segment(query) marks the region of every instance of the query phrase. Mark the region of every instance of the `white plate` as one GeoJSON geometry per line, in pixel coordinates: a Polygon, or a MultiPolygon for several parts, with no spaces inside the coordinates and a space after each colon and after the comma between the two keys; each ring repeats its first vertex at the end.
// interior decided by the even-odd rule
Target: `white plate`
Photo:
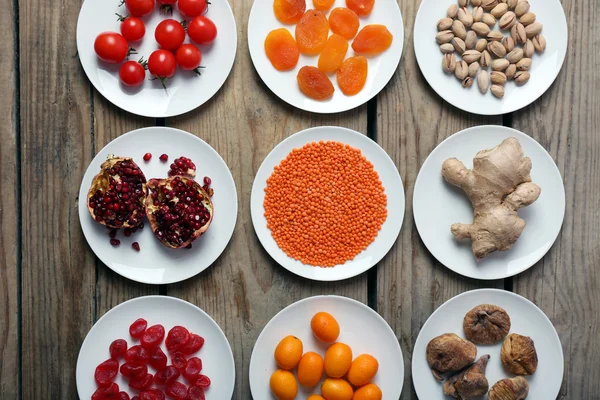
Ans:
{"type": "Polygon", "coordinates": [[[335,281],[349,278],[359,275],[373,266],[383,258],[395,243],[402,225],[405,207],[405,199],[402,181],[397,169],[392,160],[380,146],[366,136],[350,129],[329,126],[312,128],[297,133],[287,138],[274,148],[265,159],[257,172],[253,185],[251,195],[251,213],[254,229],[260,241],[269,254],[283,267],[300,276],[310,279],[322,281],[335,281]],[[387,206],[388,216],[376,238],[365,251],[361,252],[352,260],[348,261],[344,264],[333,267],[324,268],[307,265],[288,256],[284,251],[279,248],[267,227],[267,223],[264,213],[264,200],[266,181],[280,162],[294,149],[319,140],[341,142],[361,150],[362,154],[372,163],[382,182],[387,199],[387,206]]]}
{"type": "Polygon", "coordinates": [[[461,131],[449,137],[433,150],[424,163],[415,182],[413,205],[415,223],[421,238],[428,249],[438,261],[457,273],[472,278],[489,280],[506,278],[520,273],[532,266],[544,256],[556,239],[561,229],[565,211],[565,193],[561,175],[553,159],[543,147],[533,139],[520,131],[505,127],[492,125],[475,127],[461,131]],[[541,187],[541,195],[535,203],[518,211],[520,216],[526,221],[527,225],[520,237],[509,251],[497,251],[477,263],[471,249],[471,241],[467,239],[458,242],[450,232],[450,227],[454,222],[471,223],[473,219],[473,208],[463,191],[445,182],[441,174],[442,163],[448,158],[455,157],[464,163],[467,168],[472,168],[472,160],[480,150],[493,148],[510,136],[518,139],[524,150],[524,156],[531,158],[533,166],[531,172],[532,181],[541,187]]]}
{"type": "MultiPolygon", "coordinates": [[[[287,28],[295,38],[295,24],[283,24],[276,19],[273,10],[273,0],[255,0],[251,10],[248,25],[248,41],[251,58],[256,69],[262,80],[276,95],[289,104],[306,111],[318,113],[333,113],[346,111],[362,105],[379,93],[389,81],[398,67],[402,52],[404,39],[404,27],[401,13],[396,0],[376,0],[373,10],[369,16],[360,18],[360,29],[369,24],[384,24],[393,35],[393,42],[389,49],[379,55],[368,58],[368,74],[367,81],[362,91],[353,96],[346,96],[340,90],[334,73],[328,75],[336,90],[331,99],[324,101],[317,101],[309,98],[301,92],[298,86],[296,77],[300,68],[306,65],[317,66],[319,56],[307,56],[301,54],[298,64],[293,70],[282,72],[275,69],[265,54],[264,41],[270,31],[279,28],[287,28]]],[[[345,0],[336,0],[330,10],[339,7],[346,7],[345,0]]],[[[346,58],[355,55],[350,42],[346,58]]],[[[313,9],[312,0],[306,0],[306,10],[313,9]]],[[[327,18],[330,11],[326,11],[327,18]]]]}
{"type": "MultiPolygon", "coordinates": [[[[192,72],[178,69],[174,77],[166,82],[167,91],[164,90],[159,80],[151,81],[152,76],[148,71],[144,83],[138,88],[127,88],[120,83],[118,72],[120,65],[107,64],[98,59],[94,50],[94,42],[97,35],[105,31],[112,31],[120,33],[120,25],[115,14],[128,15],[125,6],[118,7],[119,1],[95,0],[85,0],[80,11],[77,28],[77,45],[79,57],[87,76],[98,91],[113,104],[129,112],[146,117],[161,118],[175,116],[191,111],[208,101],[222,87],[230,72],[235,58],[237,45],[237,31],[234,17],[228,1],[215,1],[209,7],[206,16],[212,20],[217,27],[218,33],[216,40],[210,45],[198,46],[202,53],[201,65],[206,67],[198,77],[192,72]]],[[[142,19],[146,25],[146,34],[140,42],[133,42],[129,44],[137,50],[138,54],[130,56],[130,60],[138,60],[142,55],[147,60],[151,53],[159,47],[154,38],[155,27],[164,19],[173,18],[180,21],[185,19],[174,6],[173,17],[160,15],[157,4],[155,11],[142,19]]],[[[191,43],[186,34],[185,43],[191,43]]]]}
{"type": "MultiPolygon", "coordinates": [[[[289,335],[294,335],[302,341],[304,352],[315,351],[323,356],[328,346],[315,338],[310,327],[310,322],[315,313],[322,311],[330,313],[340,324],[340,334],[337,341],[350,345],[354,357],[364,353],[373,355],[379,362],[379,370],[373,381],[383,391],[383,399],[399,399],[403,388],[404,366],[402,352],[395,334],[385,320],[369,307],[355,300],[339,296],[316,296],[301,300],[285,308],[272,318],[260,334],[254,346],[249,367],[249,377],[251,392],[254,399],[268,400],[275,399],[269,388],[269,378],[277,368],[273,355],[275,348],[281,339],[289,335]]],[[[312,393],[320,394],[320,383],[313,388],[306,388],[300,385],[298,398],[304,399],[312,393]]]]}
{"type": "MultiPolygon", "coordinates": [[[[211,379],[211,385],[205,392],[207,400],[216,400],[231,399],[235,382],[235,368],[233,356],[228,340],[216,322],[201,309],[190,303],[176,298],[165,296],[147,296],[133,299],[120,304],[103,315],[90,330],[81,347],[77,361],[76,372],[76,381],[79,398],[88,400],[98,387],[94,379],[95,368],[102,362],[110,358],[109,347],[112,341],[120,338],[128,341],[128,347],[140,343],[129,336],[129,326],[138,318],[147,319],[148,326],[159,324],[165,326],[165,336],[173,326],[180,325],[205,338],[205,344],[195,356],[201,358],[203,365],[202,373],[211,379]]],[[[138,392],[128,387],[128,381],[119,373],[115,381],[121,390],[127,392],[132,396],[138,392]]],[[[162,342],[161,348],[171,362],[170,355],[162,342]]],[[[155,370],[149,366],[149,373],[155,374],[155,370]]],[[[125,360],[121,359],[118,364],[122,365],[125,360]]],[[[180,377],[181,383],[187,383],[180,377]]]]}
{"type": "MultiPolygon", "coordinates": [[[[532,376],[526,377],[530,385],[528,400],[545,400],[557,398],[562,383],[564,364],[563,353],[559,337],[550,320],[536,305],[523,297],[510,292],[494,289],[479,289],[460,294],[441,305],[429,318],[423,326],[415,343],[412,361],[412,375],[416,393],[420,399],[435,400],[444,400],[449,398],[443,394],[443,384],[437,381],[432,374],[426,359],[426,347],[431,339],[445,333],[454,333],[464,338],[463,321],[465,314],[473,308],[481,304],[493,304],[501,307],[509,314],[511,321],[510,333],[516,333],[531,337],[534,341],[539,361],[538,368],[532,376]]],[[[477,358],[487,353],[491,356],[487,366],[486,373],[490,389],[498,381],[505,378],[511,378],[515,375],[505,373],[500,358],[501,343],[490,346],[477,346],[478,351],[477,358]]]]}
{"type": "MultiPolygon", "coordinates": [[[[541,55],[537,53],[532,57],[531,78],[525,86],[517,87],[512,80],[505,85],[505,95],[503,99],[498,99],[489,92],[483,95],[479,92],[476,82],[470,89],[464,89],[454,75],[448,75],[443,72],[441,65],[443,56],[435,39],[437,22],[446,16],[447,8],[452,4],[456,4],[456,0],[422,0],[415,22],[414,35],[415,54],[421,71],[432,88],[445,100],[456,107],[468,112],[484,115],[506,114],[520,109],[532,103],[544,93],[554,81],[562,66],[566,54],[568,39],[568,32],[565,14],[559,0],[529,0],[532,12],[536,14],[537,20],[544,25],[543,35],[547,42],[547,48],[541,55]]],[[[505,36],[510,34],[510,31],[502,31],[505,36]]]]}
{"type": "Polygon", "coordinates": [[[234,231],[238,209],[236,188],[231,172],[219,154],[209,145],[198,137],[183,131],[166,127],[150,127],[129,132],[112,141],[98,153],[89,166],[83,178],[79,194],[79,216],[83,232],[91,248],[99,259],[114,271],[125,277],[139,282],[151,284],[167,284],[181,281],[196,275],[210,266],[225,249],[234,231]],[[150,228],[148,221],[144,220],[144,229],[133,234],[128,238],[119,232],[117,238],[122,241],[119,247],[113,247],[109,242],[108,229],[94,221],[87,208],[87,196],[93,177],[100,172],[100,166],[106,159],[109,154],[132,157],[148,178],[166,178],[170,163],[177,157],[182,156],[190,157],[197,167],[197,178],[200,182],[206,175],[212,179],[211,187],[215,189],[212,199],[215,209],[213,221],[205,234],[193,242],[192,249],[169,249],[156,239],[150,228]],[[138,253],[131,248],[131,243],[138,241],[142,250],[138,253]],[[164,163],[159,160],[159,156],[164,153],[169,156],[169,162],[164,163]],[[143,155],[149,151],[153,156],[149,162],[143,161],[143,155]]]}

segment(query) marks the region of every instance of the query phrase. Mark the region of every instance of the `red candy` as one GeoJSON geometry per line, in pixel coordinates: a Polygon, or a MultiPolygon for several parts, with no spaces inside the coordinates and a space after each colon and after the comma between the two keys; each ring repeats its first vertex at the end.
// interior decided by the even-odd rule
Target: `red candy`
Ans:
{"type": "Polygon", "coordinates": [[[174,352],[180,349],[187,344],[190,339],[190,334],[188,330],[184,327],[180,326],[174,326],[169,332],[166,339],[165,343],[168,351],[174,352]]]}
{"type": "Polygon", "coordinates": [[[187,364],[187,360],[183,353],[179,352],[175,352],[172,356],[171,359],[173,366],[179,370],[180,372],[184,370],[184,369],[187,364]]]}
{"type": "Polygon", "coordinates": [[[141,391],[139,395],[139,399],[137,400],[165,400],[165,395],[161,390],[157,389],[151,389],[149,390],[141,391]]]}
{"type": "Polygon", "coordinates": [[[119,386],[115,383],[111,383],[109,386],[101,387],[96,390],[93,394],[91,398],[93,400],[99,400],[114,399],[118,396],[119,390],[119,386]]]}
{"type": "Polygon", "coordinates": [[[120,391],[116,397],[117,400],[130,400],[130,397],[128,393],[121,391],[121,393],[120,391]]]}
{"type": "Polygon", "coordinates": [[[192,382],[197,379],[202,369],[202,363],[201,359],[197,357],[193,357],[188,360],[184,369],[183,372],[184,377],[189,381],[192,382]]]}
{"type": "Polygon", "coordinates": [[[116,376],[119,369],[119,365],[117,361],[112,359],[110,359],[103,362],[97,366],[94,374],[94,378],[99,386],[109,386],[116,376]]]}
{"type": "Polygon", "coordinates": [[[148,366],[141,364],[136,364],[124,363],[120,369],[121,374],[125,377],[129,379],[140,379],[144,377],[148,374],[148,366]]]}
{"type": "Polygon", "coordinates": [[[131,347],[126,351],[125,355],[125,359],[128,363],[141,364],[146,364],[150,361],[150,356],[148,350],[139,345],[136,345],[131,347]]]}
{"type": "Polygon", "coordinates": [[[208,376],[200,374],[194,384],[197,387],[205,389],[209,387],[211,384],[211,382],[208,376]]]}
{"type": "Polygon", "coordinates": [[[167,357],[161,349],[157,346],[150,349],[150,365],[158,371],[165,369],[167,364],[167,357]]]}
{"type": "Polygon", "coordinates": [[[166,395],[175,399],[180,400],[185,400],[187,396],[188,390],[187,386],[179,382],[173,382],[171,385],[167,386],[166,391],[166,395]]]}
{"type": "Polygon", "coordinates": [[[123,339],[117,339],[110,344],[109,350],[111,357],[111,358],[116,359],[123,356],[125,353],[127,349],[127,342],[123,339]]]}
{"type": "Polygon", "coordinates": [[[180,350],[183,354],[188,355],[194,354],[200,350],[204,344],[205,341],[204,338],[196,334],[191,334],[189,339],[187,343],[183,346],[182,346],[180,350]]]}
{"type": "Polygon", "coordinates": [[[173,366],[169,366],[164,369],[156,373],[154,377],[154,380],[157,385],[163,385],[161,386],[169,385],[178,379],[181,373],[173,366]]]}
{"type": "Polygon", "coordinates": [[[145,377],[138,379],[130,380],[129,383],[129,387],[130,387],[137,390],[145,390],[149,389],[152,385],[153,381],[153,377],[151,374],[147,374],[145,377]]]}
{"type": "Polygon", "coordinates": [[[204,391],[202,388],[193,386],[188,389],[188,393],[186,399],[187,400],[206,400],[205,396],[204,391]]]}
{"type": "Polygon", "coordinates": [[[129,331],[130,335],[134,338],[137,339],[141,338],[147,326],[147,322],[145,319],[139,318],[130,326],[129,331]]]}
{"type": "Polygon", "coordinates": [[[161,344],[163,340],[165,335],[165,328],[161,325],[154,325],[148,328],[147,328],[141,338],[141,345],[148,349],[161,344]]]}

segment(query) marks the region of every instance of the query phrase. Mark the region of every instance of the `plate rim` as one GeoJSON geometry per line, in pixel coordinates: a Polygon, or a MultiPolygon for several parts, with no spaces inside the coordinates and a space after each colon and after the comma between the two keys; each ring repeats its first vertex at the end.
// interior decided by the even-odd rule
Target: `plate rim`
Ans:
{"type": "Polygon", "coordinates": [[[454,133],[446,138],[435,147],[429,154],[419,169],[413,188],[413,199],[412,203],[413,219],[421,240],[430,254],[441,264],[446,268],[464,277],[483,281],[487,281],[510,278],[520,274],[531,268],[545,256],[554,245],[562,230],[566,213],[566,193],[563,178],[557,165],[555,160],[550,154],[537,140],[521,131],[513,128],[499,125],[479,125],[470,127],[454,133]],[[443,145],[448,141],[456,136],[460,136],[468,134],[474,130],[490,129],[488,128],[504,130],[513,135],[529,140],[545,153],[553,162],[554,168],[546,172],[549,174],[554,174],[562,184],[560,185],[562,194],[563,206],[561,210],[561,222],[553,239],[548,247],[540,257],[529,265],[526,262],[522,265],[528,265],[512,273],[502,275],[486,277],[471,276],[464,273],[458,269],[449,266],[431,250],[421,234],[423,227],[419,228],[418,220],[415,214],[415,209],[416,199],[415,192],[422,178],[421,172],[424,166],[439,149],[443,145]]]}
{"type": "MultiPolygon", "coordinates": [[[[295,275],[313,281],[330,282],[346,280],[361,275],[377,265],[391,250],[398,240],[404,222],[406,210],[406,195],[404,189],[404,182],[396,165],[389,155],[379,144],[358,131],[348,128],[337,126],[331,126],[327,125],[308,128],[296,132],[281,141],[266,155],[256,173],[254,178],[250,195],[250,210],[252,223],[255,234],[258,238],[261,245],[271,259],[279,265],[295,275]],[[389,162],[393,167],[396,176],[398,177],[400,184],[398,189],[400,194],[403,205],[400,221],[394,239],[387,250],[379,257],[372,257],[371,265],[365,269],[347,276],[335,277],[323,277],[319,278],[307,276],[289,268],[278,261],[265,245],[267,239],[258,234],[255,218],[259,218],[253,213],[252,200],[255,196],[262,196],[261,208],[264,207],[264,194],[258,193],[258,185],[257,185],[259,174],[265,162],[278,148],[283,147],[285,143],[297,135],[310,133],[310,132],[331,129],[344,131],[347,134],[351,134],[370,141],[385,155],[385,162],[389,162]]],[[[290,257],[284,252],[286,259],[291,262],[298,261],[290,257]]],[[[285,156],[278,161],[281,162],[289,153],[288,151],[285,156]]],[[[375,242],[379,236],[378,235],[371,244],[375,242]]],[[[340,143],[349,144],[340,140],[339,140],[340,143]]],[[[389,195],[388,197],[388,208],[389,206],[389,195]]],[[[320,139],[323,140],[333,140],[331,139],[320,139]]],[[[335,267],[340,267],[340,264],[335,267]]]]}
{"type": "Polygon", "coordinates": [[[231,390],[231,395],[232,397],[235,389],[235,381],[236,375],[235,360],[229,340],[217,322],[206,312],[198,306],[190,302],[176,297],[165,295],[148,295],[137,297],[121,302],[104,313],[92,326],[88,331],[80,346],[75,367],[75,377],[78,396],[82,398],[81,394],[79,381],[77,379],[80,362],[82,358],[82,350],[90,334],[97,324],[101,322],[104,317],[122,306],[127,305],[139,301],[143,301],[156,298],[163,300],[171,301],[171,300],[191,306],[204,315],[215,326],[227,345],[229,358],[233,367],[233,380],[234,384],[231,390]]]}
{"type": "Polygon", "coordinates": [[[235,180],[228,165],[219,153],[207,142],[201,138],[191,133],[181,129],[164,126],[149,126],[135,129],[122,134],[109,142],[96,153],[88,165],[81,179],[77,210],[78,208],[79,225],[89,247],[97,258],[107,267],[120,276],[133,281],[150,285],[160,285],[178,283],[192,278],[209,269],[223,254],[229,245],[234,234],[237,223],[239,210],[239,200],[235,180]],[[84,190],[83,184],[86,175],[93,162],[105,148],[115,142],[121,141],[124,137],[146,131],[159,131],[164,130],[180,133],[191,136],[205,145],[214,153],[223,164],[224,168],[228,171],[228,175],[232,183],[235,194],[235,218],[231,232],[222,251],[203,269],[194,274],[182,279],[166,280],[159,282],[150,282],[127,275],[124,275],[114,269],[105,261],[105,257],[98,254],[94,249],[90,242],[88,235],[82,224],[82,212],[86,217],[89,213],[87,210],[87,205],[83,206],[79,204],[85,199],[87,199],[87,194],[88,190],[84,190]],[[86,196],[80,196],[83,192],[86,196]],[[84,208],[86,212],[82,211],[82,207],[84,208]]]}
{"type": "Polygon", "coordinates": [[[537,95],[532,97],[532,100],[520,107],[511,107],[504,111],[483,111],[476,109],[467,109],[456,105],[455,102],[449,100],[446,96],[431,85],[421,65],[421,62],[418,56],[417,36],[415,33],[417,29],[417,23],[422,9],[427,1],[433,1],[431,0],[422,0],[419,6],[419,8],[415,17],[415,23],[413,29],[413,46],[415,49],[415,57],[420,71],[428,85],[442,100],[456,108],[466,112],[478,115],[493,116],[503,115],[515,112],[527,107],[532,104],[548,91],[548,90],[556,80],[564,65],[568,48],[569,38],[569,27],[564,8],[559,0],[544,0],[547,1],[555,1],[559,6],[562,11],[560,15],[565,28],[565,41],[566,45],[560,53],[560,67],[556,69],[554,75],[548,82],[544,89],[537,95]]]}
{"type": "Polygon", "coordinates": [[[552,328],[550,335],[553,341],[555,340],[558,345],[557,348],[560,349],[560,355],[561,361],[559,365],[561,372],[562,379],[564,379],[564,354],[559,336],[553,323],[543,310],[530,300],[520,294],[501,289],[491,288],[480,288],[463,292],[456,295],[447,300],[435,309],[420,328],[413,347],[413,353],[411,356],[411,380],[416,393],[419,395],[417,387],[414,380],[415,376],[414,370],[416,357],[414,357],[414,351],[417,350],[418,345],[422,339],[421,333],[425,327],[430,321],[437,314],[440,309],[448,303],[468,295],[474,295],[477,293],[483,294],[488,293],[496,293],[519,299],[519,301],[524,301],[534,307],[550,325],[552,328]]]}

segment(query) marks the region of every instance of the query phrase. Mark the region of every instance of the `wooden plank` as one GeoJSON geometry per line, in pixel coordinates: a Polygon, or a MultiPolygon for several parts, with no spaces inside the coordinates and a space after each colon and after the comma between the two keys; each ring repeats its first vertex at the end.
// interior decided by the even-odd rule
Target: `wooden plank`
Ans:
{"type": "Polygon", "coordinates": [[[49,2],[42,0],[20,0],[19,5],[20,56],[21,132],[22,230],[22,397],[28,399],[72,399],[76,397],[75,368],[79,347],[93,321],[94,305],[95,261],[81,233],[77,210],[77,198],[81,179],[92,155],[89,83],[82,72],[77,55],[75,32],[80,3],[76,0],[49,2]]]}
{"type": "Polygon", "coordinates": [[[204,139],[220,153],[232,171],[237,187],[239,203],[238,221],[231,243],[222,255],[209,270],[183,283],[168,287],[168,294],[183,298],[201,307],[213,317],[225,332],[231,344],[236,362],[236,386],[234,398],[246,400],[251,396],[248,380],[248,366],[254,342],[266,323],[281,309],[299,299],[318,294],[339,294],[355,298],[366,303],[367,297],[367,274],[346,281],[330,284],[313,282],[297,277],[275,263],[262,248],[254,232],[250,216],[250,193],[255,174],[263,160],[275,145],[288,136],[300,130],[314,126],[329,125],[341,125],[366,133],[366,106],[343,114],[322,116],[299,111],[279,100],[261,81],[253,66],[249,56],[246,35],[251,2],[237,0],[231,2],[238,27],[238,52],[233,71],[222,89],[212,100],[197,110],[181,117],[167,120],[167,124],[193,133],[204,139]]]}
{"type": "Polygon", "coordinates": [[[402,175],[406,197],[406,207],[405,218],[398,242],[377,267],[377,310],[388,322],[397,335],[403,352],[405,364],[405,379],[402,399],[417,399],[412,384],[411,365],[413,346],[420,329],[431,313],[440,305],[451,297],[468,290],[484,287],[503,287],[503,281],[484,282],[464,278],[447,269],[433,258],[420,239],[414,223],[412,205],[414,185],[419,169],[427,157],[438,144],[453,133],[474,125],[502,123],[501,117],[481,117],[462,112],[442,100],[429,86],[420,71],[415,58],[412,31],[419,3],[411,0],[399,0],[405,26],[405,36],[404,52],[399,68],[389,84],[377,97],[377,140],[393,159],[402,175]]]}
{"type": "Polygon", "coordinates": [[[600,16],[597,6],[599,2],[592,0],[566,0],[562,2],[566,13],[569,30],[569,46],[565,63],[559,76],[551,88],[533,105],[514,114],[513,126],[537,139],[550,153],[557,163],[563,177],[566,193],[566,214],[561,233],[549,253],[534,267],[514,279],[514,291],[526,297],[541,307],[555,325],[562,343],[565,359],[565,374],[559,399],[596,399],[600,390],[600,370],[597,357],[593,356],[600,353],[599,333],[600,329],[600,291],[600,274],[597,267],[600,257],[598,250],[600,195],[600,171],[598,163],[600,149],[599,124],[600,99],[597,94],[600,89],[598,66],[600,62],[600,41],[596,22],[600,16]]]}
{"type": "Polygon", "coordinates": [[[14,43],[15,29],[15,11],[12,2],[2,2],[5,12],[0,15],[0,35],[6,39],[0,42],[0,51],[7,56],[0,58],[0,69],[2,76],[0,83],[0,91],[5,99],[0,105],[0,113],[5,117],[0,129],[0,181],[2,185],[0,215],[0,307],[1,311],[0,316],[0,399],[17,399],[19,391],[18,326],[19,321],[18,308],[18,273],[19,219],[17,175],[18,105],[18,94],[15,82],[17,71],[14,43]]]}

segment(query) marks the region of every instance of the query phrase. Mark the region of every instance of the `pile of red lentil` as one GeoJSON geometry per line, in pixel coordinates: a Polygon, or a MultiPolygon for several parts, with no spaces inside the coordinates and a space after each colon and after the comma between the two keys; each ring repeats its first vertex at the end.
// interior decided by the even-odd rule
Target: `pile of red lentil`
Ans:
{"type": "Polygon", "coordinates": [[[311,143],[293,150],[275,169],[267,181],[264,203],[267,226],[277,244],[287,255],[308,265],[330,267],[343,264],[364,250],[374,241],[387,217],[387,198],[378,174],[371,163],[364,157],[359,149],[333,141],[311,143]]]}

